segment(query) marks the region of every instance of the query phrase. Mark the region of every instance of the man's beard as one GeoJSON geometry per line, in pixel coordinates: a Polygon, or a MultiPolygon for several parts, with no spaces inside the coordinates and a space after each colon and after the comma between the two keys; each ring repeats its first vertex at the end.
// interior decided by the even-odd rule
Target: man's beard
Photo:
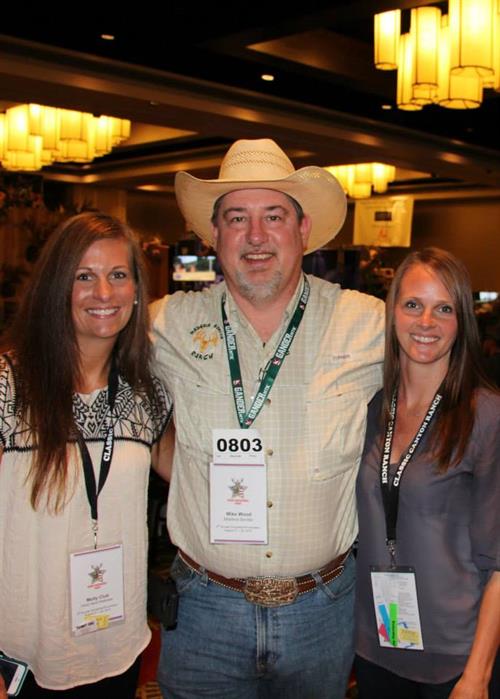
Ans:
{"type": "Polygon", "coordinates": [[[280,290],[282,281],[282,271],[276,270],[268,281],[256,283],[249,281],[246,275],[239,271],[236,272],[236,284],[241,295],[249,301],[255,303],[261,303],[265,301],[270,301],[274,299],[280,290]]]}

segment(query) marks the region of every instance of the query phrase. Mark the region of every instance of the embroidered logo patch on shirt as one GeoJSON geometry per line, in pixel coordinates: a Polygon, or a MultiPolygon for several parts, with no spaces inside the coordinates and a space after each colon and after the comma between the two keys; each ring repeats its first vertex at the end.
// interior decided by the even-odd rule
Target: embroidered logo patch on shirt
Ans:
{"type": "Polygon", "coordinates": [[[219,344],[223,338],[222,332],[219,326],[215,323],[203,323],[197,325],[189,331],[192,339],[192,347],[191,356],[200,360],[207,360],[213,358],[215,349],[219,344]]]}

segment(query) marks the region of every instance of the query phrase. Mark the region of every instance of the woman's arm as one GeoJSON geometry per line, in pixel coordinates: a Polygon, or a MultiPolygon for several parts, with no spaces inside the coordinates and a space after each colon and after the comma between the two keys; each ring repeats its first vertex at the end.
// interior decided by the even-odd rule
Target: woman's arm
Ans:
{"type": "Polygon", "coordinates": [[[500,643],[500,571],[494,571],[484,591],[481,603],[477,626],[470,655],[461,678],[450,695],[450,699],[488,699],[488,685],[490,680],[492,669],[500,643]]]}
{"type": "Polygon", "coordinates": [[[171,419],[169,425],[159,441],[153,446],[152,455],[152,466],[159,476],[165,480],[170,482],[175,442],[175,429],[173,421],[171,419]]]}
{"type": "MultiPolygon", "coordinates": [[[[0,673],[0,699],[7,699],[7,694],[5,684],[2,676],[0,673]]],[[[0,448],[0,467],[3,454],[3,450],[4,449],[0,448]]]]}

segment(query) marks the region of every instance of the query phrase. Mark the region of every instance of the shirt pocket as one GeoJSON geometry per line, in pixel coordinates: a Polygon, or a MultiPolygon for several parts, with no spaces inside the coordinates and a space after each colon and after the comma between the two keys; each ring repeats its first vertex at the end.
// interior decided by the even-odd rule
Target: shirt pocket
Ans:
{"type": "Polygon", "coordinates": [[[310,458],[311,476],[313,481],[323,481],[331,479],[349,471],[357,472],[363,450],[366,426],[367,404],[376,387],[371,388],[350,383],[343,385],[335,385],[324,395],[316,399],[310,399],[306,401],[307,443],[310,458]]]}
{"type": "Polygon", "coordinates": [[[192,454],[207,456],[207,463],[212,457],[212,428],[233,428],[238,426],[236,422],[234,400],[229,391],[180,375],[175,375],[173,380],[175,397],[174,406],[176,437],[183,449],[192,454]]]}

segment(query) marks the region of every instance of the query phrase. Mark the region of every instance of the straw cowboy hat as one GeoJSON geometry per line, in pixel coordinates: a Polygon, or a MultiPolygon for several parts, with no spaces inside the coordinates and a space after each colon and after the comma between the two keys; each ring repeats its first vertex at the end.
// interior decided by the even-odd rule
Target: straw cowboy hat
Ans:
{"type": "Polygon", "coordinates": [[[178,172],[175,179],[175,189],[178,204],[189,228],[210,245],[214,243],[211,221],[214,204],[218,198],[232,191],[243,189],[273,189],[291,196],[300,204],[305,214],[310,215],[312,226],[306,254],[323,246],[338,233],[345,219],[347,206],[345,194],[337,180],[322,167],[310,166],[295,170],[293,164],[280,147],[270,139],[255,140],[238,140],[230,147],[221,164],[219,178],[215,180],[201,180],[185,172],[178,172]]]}

